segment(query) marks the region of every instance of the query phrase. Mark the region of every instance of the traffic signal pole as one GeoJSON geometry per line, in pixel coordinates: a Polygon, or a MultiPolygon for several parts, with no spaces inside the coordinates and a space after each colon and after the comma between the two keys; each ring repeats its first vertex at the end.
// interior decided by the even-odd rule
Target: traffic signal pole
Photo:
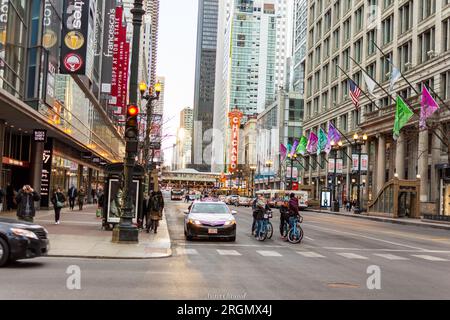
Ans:
{"type": "Polygon", "coordinates": [[[129,100],[130,104],[127,109],[127,115],[125,133],[126,149],[126,153],[124,161],[124,171],[122,179],[123,197],[123,206],[120,211],[121,211],[120,223],[114,228],[113,232],[112,241],[120,243],[137,243],[139,231],[132,223],[133,215],[133,206],[130,192],[133,184],[133,170],[135,166],[135,160],[138,149],[138,139],[137,120],[138,110],[137,106],[138,92],[138,75],[140,40],[140,34],[142,22],[142,17],[146,11],[143,8],[143,0],[135,0],[134,7],[131,11],[133,18],[133,37],[131,66],[130,81],[129,100]]]}

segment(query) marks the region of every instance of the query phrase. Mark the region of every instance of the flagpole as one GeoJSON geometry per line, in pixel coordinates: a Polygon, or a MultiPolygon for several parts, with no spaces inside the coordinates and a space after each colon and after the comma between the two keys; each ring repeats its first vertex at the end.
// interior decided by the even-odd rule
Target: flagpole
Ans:
{"type": "MultiPolygon", "coordinates": [[[[314,154],[310,154],[309,152],[308,156],[309,155],[311,159],[312,159],[318,164],[321,169],[324,169],[320,163],[315,159],[312,157],[314,154]]],[[[303,159],[304,157],[304,156],[300,154],[302,157],[303,159]]],[[[310,165],[313,170],[314,168],[310,165]]]]}
{"type": "MultiPolygon", "coordinates": [[[[366,72],[367,75],[383,90],[383,92],[393,100],[395,101],[396,100],[392,98],[394,97],[389,93],[374,79],[366,72]]],[[[420,120],[420,115],[416,111],[409,103],[407,100],[409,98],[405,98],[403,101],[410,109],[413,113],[415,115],[419,117],[420,120]]],[[[448,147],[447,143],[433,130],[430,131],[443,143],[448,147]]],[[[350,56],[350,59],[357,64],[358,67],[361,68],[362,71],[365,72],[365,69],[357,62],[350,56]]]]}
{"type": "Polygon", "coordinates": [[[360,84],[356,84],[350,76],[338,65],[336,66],[346,75],[348,79],[352,80],[364,95],[368,98],[371,103],[373,103],[378,110],[382,110],[381,109],[372,99],[369,95],[365,93],[359,85],[360,84]]]}

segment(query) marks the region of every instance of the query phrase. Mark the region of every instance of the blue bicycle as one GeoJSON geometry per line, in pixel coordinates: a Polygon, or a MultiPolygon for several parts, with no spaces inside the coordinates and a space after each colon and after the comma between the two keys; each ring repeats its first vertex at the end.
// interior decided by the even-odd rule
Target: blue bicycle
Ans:
{"type": "Polygon", "coordinates": [[[287,234],[287,238],[289,242],[295,244],[300,242],[303,238],[304,234],[303,230],[300,225],[303,221],[303,217],[299,215],[298,216],[290,218],[289,225],[289,230],[287,234]]]}
{"type": "Polygon", "coordinates": [[[272,216],[272,212],[268,210],[267,211],[264,215],[263,219],[257,221],[257,227],[259,224],[260,228],[256,227],[256,239],[260,241],[264,241],[267,238],[271,239],[273,234],[273,228],[272,223],[268,220],[273,217],[272,216]]]}

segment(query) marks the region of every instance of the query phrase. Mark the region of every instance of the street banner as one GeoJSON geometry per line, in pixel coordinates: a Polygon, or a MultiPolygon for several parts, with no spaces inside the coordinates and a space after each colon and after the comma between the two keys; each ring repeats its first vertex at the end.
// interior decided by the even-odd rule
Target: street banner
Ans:
{"type": "Polygon", "coordinates": [[[306,137],[304,136],[301,137],[301,138],[298,146],[296,152],[302,155],[304,155],[306,152],[307,145],[308,141],[306,137]]]}
{"type": "Polygon", "coordinates": [[[126,117],[127,103],[128,84],[129,66],[129,55],[130,45],[128,42],[124,42],[123,47],[123,55],[122,72],[121,70],[122,77],[121,86],[120,91],[121,89],[120,101],[118,100],[118,110],[122,110],[118,118],[118,122],[125,122],[126,117]]]}
{"type": "MultiPolygon", "coordinates": [[[[112,70],[112,66],[114,49],[115,30],[116,14],[116,1],[104,1],[105,9],[105,13],[103,29],[103,41],[102,64],[102,70],[112,70]]],[[[112,72],[102,72],[101,81],[101,92],[105,94],[111,94],[111,90],[112,72]]]]}
{"type": "Polygon", "coordinates": [[[395,118],[393,132],[393,136],[394,140],[397,140],[400,134],[400,131],[406,124],[413,115],[414,114],[413,112],[407,105],[400,96],[397,96],[395,118]]]}
{"type": "Polygon", "coordinates": [[[9,3],[7,1],[5,4],[3,0],[0,5],[0,87],[3,88],[4,70],[5,66],[6,50],[5,46],[6,44],[8,20],[9,3]]]}
{"type": "Polygon", "coordinates": [[[361,172],[362,175],[366,174],[368,170],[368,154],[361,154],[361,167],[359,168],[359,155],[357,154],[352,154],[352,172],[357,173],[360,168],[361,172]]]}
{"type": "Polygon", "coordinates": [[[343,172],[343,159],[339,159],[341,158],[337,159],[336,164],[336,173],[338,174],[342,174],[343,172]]]}
{"type": "Polygon", "coordinates": [[[297,147],[299,143],[299,140],[297,139],[295,139],[290,151],[290,156],[293,157],[296,152],[297,147]]]}
{"type": "Polygon", "coordinates": [[[126,106],[125,87],[126,85],[125,80],[125,74],[127,73],[126,66],[126,26],[123,26],[120,22],[119,29],[118,41],[117,62],[117,77],[116,86],[112,88],[112,95],[113,101],[112,105],[116,106],[114,113],[118,116],[118,122],[125,122],[126,106]]]}
{"type": "Polygon", "coordinates": [[[63,8],[63,24],[61,40],[61,50],[60,73],[63,74],[74,74],[85,75],[86,71],[87,48],[88,44],[89,11],[90,5],[90,0],[65,0],[63,8]]]}
{"type": "Polygon", "coordinates": [[[317,151],[318,139],[317,135],[313,132],[310,132],[310,133],[306,150],[307,148],[308,153],[312,154],[316,152],[317,151]]]}
{"type": "Polygon", "coordinates": [[[243,114],[238,109],[231,111],[228,115],[230,123],[231,131],[231,142],[230,159],[229,172],[234,172],[237,168],[238,163],[239,141],[239,134],[240,124],[243,114]]]}
{"type": "Polygon", "coordinates": [[[328,131],[328,138],[329,142],[333,141],[336,145],[341,139],[341,136],[339,132],[335,127],[332,122],[329,122],[328,131]]]}
{"type": "Polygon", "coordinates": [[[292,170],[292,177],[293,179],[298,177],[298,168],[296,167],[287,167],[286,170],[286,178],[291,178],[291,168],[292,170]]]}
{"type": "Polygon", "coordinates": [[[336,170],[336,174],[342,174],[343,172],[343,160],[339,158],[337,159],[336,160],[336,169],[335,167],[335,159],[333,158],[329,158],[328,161],[328,171],[330,174],[334,174],[335,170],[336,170]]]}
{"type": "Polygon", "coordinates": [[[325,133],[321,127],[319,130],[318,144],[317,151],[318,156],[322,151],[323,151],[327,153],[328,154],[331,149],[330,143],[329,143],[327,135],[325,133]]]}
{"type": "Polygon", "coordinates": [[[281,161],[284,161],[286,158],[287,153],[287,149],[284,145],[280,143],[280,151],[281,161]]]}
{"type": "Polygon", "coordinates": [[[437,103],[433,97],[431,95],[425,85],[423,85],[422,91],[421,106],[420,119],[419,123],[420,129],[425,129],[427,128],[426,123],[426,119],[430,117],[439,107],[437,103]]]}
{"type": "Polygon", "coordinates": [[[111,74],[111,96],[110,104],[115,106],[117,102],[117,95],[119,90],[118,85],[119,75],[118,77],[120,60],[119,57],[119,51],[120,43],[125,40],[122,39],[123,35],[123,8],[124,7],[120,6],[115,9],[115,16],[114,35],[113,52],[111,74]]]}

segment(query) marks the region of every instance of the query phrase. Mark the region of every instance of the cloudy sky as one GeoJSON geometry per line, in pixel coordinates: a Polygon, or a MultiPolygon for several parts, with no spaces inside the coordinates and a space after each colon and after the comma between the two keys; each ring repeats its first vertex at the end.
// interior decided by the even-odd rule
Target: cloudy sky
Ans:
{"type": "Polygon", "coordinates": [[[166,164],[169,164],[172,157],[172,150],[171,146],[175,143],[176,130],[179,124],[179,113],[184,107],[193,107],[194,91],[195,61],[198,0],[160,0],[159,34],[158,47],[157,74],[166,78],[165,91],[164,114],[166,123],[163,129],[163,134],[172,135],[168,138],[164,139],[163,146],[166,164]]]}

